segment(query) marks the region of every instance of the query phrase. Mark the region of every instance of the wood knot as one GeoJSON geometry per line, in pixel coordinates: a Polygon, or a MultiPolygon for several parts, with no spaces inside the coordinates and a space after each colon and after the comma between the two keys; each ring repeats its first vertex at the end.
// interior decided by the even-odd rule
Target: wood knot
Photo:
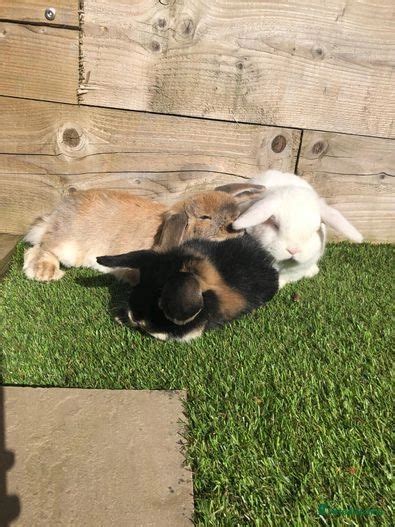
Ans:
{"type": "Polygon", "coordinates": [[[183,21],[182,26],[182,33],[188,36],[192,34],[194,29],[194,24],[192,19],[187,19],[183,21]]]}
{"type": "Polygon", "coordinates": [[[151,42],[150,47],[153,52],[159,52],[161,49],[160,43],[159,42],[154,40],[154,41],[151,42]]]}
{"type": "Polygon", "coordinates": [[[271,147],[273,152],[277,153],[281,153],[285,148],[287,143],[286,138],[282,135],[278,135],[272,140],[271,147]]]}
{"type": "Polygon", "coordinates": [[[318,141],[313,145],[312,149],[312,153],[315,155],[319,155],[323,153],[327,148],[327,144],[323,141],[318,141]]]}
{"type": "Polygon", "coordinates": [[[236,68],[241,71],[242,70],[244,69],[244,65],[242,61],[240,61],[236,63],[236,68]]]}
{"type": "Polygon", "coordinates": [[[87,136],[84,134],[84,130],[77,123],[72,121],[68,121],[63,123],[57,130],[56,137],[57,146],[59,153],[72,158],[79,158],[86,149],[88,142],[87,136]]]}
{"type": "Polygon", "coordinates": [[[186,37],[192,37],[194,33],[195,27],[193,20],[189,18],[187,18],[182,21],[180,25],[179,30],[182,35],[186,37]]]}
{"type": "Polygon", "coordinates": [[[74,148],[78,146],[80,142],[80,136],[75,128],[67,128],[63,133],[63,142],[68,146],[74,148]]]}
{"type": "Polygon", "coordinates": [[[157,22],[157,24],[158,28],[162,29],[166,28],[167,24],[167,20],[164,18],[159,18],[157,22]]]}

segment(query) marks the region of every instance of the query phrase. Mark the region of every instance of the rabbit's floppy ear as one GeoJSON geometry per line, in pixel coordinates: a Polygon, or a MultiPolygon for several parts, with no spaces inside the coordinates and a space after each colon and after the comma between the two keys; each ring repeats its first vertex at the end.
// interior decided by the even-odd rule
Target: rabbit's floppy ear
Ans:
{"type": "Polygon", "coordinates": [[[242,202],[246,200],[261,198],[266,190],[264,186],[256,184],[248,183],[235,183],[231,184],[228,184],[217,187],[213,190],[217,191],[221,191],[229,194],[233,196],[238,202],[242,202]]]}
{"type": "Polygon", "coordinates": [[[127,268],[139,268],[146,265],[150,263],[159,256],[154,251],[146,250],[139,251],[135,251],[123,254],[111,256],[100,256],[95,259],[101,265],[112,268],[116,267],[127,268]]]}
{"type": "Polygon", "coordinates": [[[266,190],[266,189],[263,185],[248,183],[235,183],[221,186],[215,188],[216,191],[220,191],[225,192],[233,196],[236,201],[238,205],[239,212],[242,213],[249,209],[252,205],[262,198],[266,190]]]}
{"type": "Polygon", "coordinates": [[[357,243],[361,243],[363,239],[363,236],[338,210],[328,205],[322,197],[319,201],[321,217],[323,222],[331,227],[351,240],[357,243]]]}
{"type": "Polygon", "coordinates": [[[178,325],[184,325],[191,321],[199,314],[203,307],[203,300],[202,291],[199,282],[193,274],[188,272],[178,272],[168,280],[163,288],[158,304],[160,308],[163,312],[167,319],[178,325]]]}
{"type": "Polygon", "coordinates": [[[156,247],[163,250],[167,250],[171,248],[179,245],[183,240],[185,233],[186,228],[188,224],[188,218],[186,212],[174,213],[170,211],[165,216],[164,221],[162,225],[161,231],[158,243],[157,242],[156,247]]]}
{"type": "Polygon", "coordinates": [[[260,200],[256,202],[251,206],[234,221],[232,225],[235,230],[251,227],[265,222],[274,214],[276,206],[276,199],[271,196],[260,200]]]}

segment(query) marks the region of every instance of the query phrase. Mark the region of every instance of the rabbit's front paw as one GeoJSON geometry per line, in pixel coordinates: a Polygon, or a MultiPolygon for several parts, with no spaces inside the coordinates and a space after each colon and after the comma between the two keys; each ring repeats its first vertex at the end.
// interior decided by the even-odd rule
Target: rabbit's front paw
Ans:
{"type": "Polygon", "coordinates": [[[314,276],[319,273],[319,269],[318,265],[315,264],[309,268],[305,273],[304,275],[305,277],[310,278],[314,276]]]}
{"type": "Polygon", "coordinates": [[[65,271],[59,270],[59,264],[57,265],[54,263],[46,260],[42,260],[37,263],[35,271],[35,275],[34,277],[36,280],[45,282],[58,280],[63,277],[65,271]]]}
{"type": "Polygon", "coordinates": [[[27,278],[44,282],[52,281],[60,279],[64,275],[64,271],[60,270],[60,264],[56,256],[49,252],[41,250],[37,245],[25,252],[25,260],[23,269],[27,278]]]}

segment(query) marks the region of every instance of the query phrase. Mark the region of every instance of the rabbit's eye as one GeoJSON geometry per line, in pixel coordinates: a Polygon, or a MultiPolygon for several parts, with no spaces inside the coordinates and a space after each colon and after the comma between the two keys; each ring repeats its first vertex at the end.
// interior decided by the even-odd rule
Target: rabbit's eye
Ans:
{"type": "Polygon", "coordinates": [[[200,216],[199,219],[207,220],[211,220],[212,219],[211,217],[207,215],[202,215],[204,216],[200,216]]]}

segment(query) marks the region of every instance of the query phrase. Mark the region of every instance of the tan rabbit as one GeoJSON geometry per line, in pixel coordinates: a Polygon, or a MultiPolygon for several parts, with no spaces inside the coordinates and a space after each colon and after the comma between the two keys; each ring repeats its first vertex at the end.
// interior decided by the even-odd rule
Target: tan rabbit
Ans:
{"type": "Polygon", "coordinates": [[[135,250],[153,248],[159,250],[166,250],[188,239],[201,237],[219,240],[240,235],[231,228],[232,222],[258,198],[262,196],[264,187],[245,183],[226,185],[215,190],[197,194],[189,198],[179,201],[169,208],[151,200],[136,196],[128,191],[112,190],[99,190],[77,191],[65,197],[51,213],[36,220],[24,239],[33,246],[25,251],[23,269],[28,278],[40,281],[59,280],[65,272],[59,268],[61,263],[66,267],[88,267],[104,272],[111,272],[122,277],[122,272],[99,265],[96,261],[96,257],[103,254],[114,255],[135,250]]]}

